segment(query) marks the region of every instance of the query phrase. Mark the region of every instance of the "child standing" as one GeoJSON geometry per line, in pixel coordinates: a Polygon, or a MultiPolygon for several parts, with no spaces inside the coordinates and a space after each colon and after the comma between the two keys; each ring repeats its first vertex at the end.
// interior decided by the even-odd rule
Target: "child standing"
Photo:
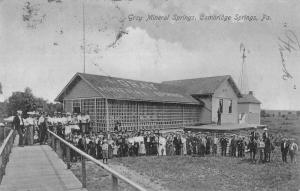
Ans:
{"type": "Polygon", "coordinates": [[[109,146],[106,139],[105,139],[102,145],[102,149],[103,159],[103,163],[107,164],[108,156],[108,148],[109,146]]]}
{"type": "Polygon", "coordinates": [[[114,143],[113,144],[113,157],[117,157],[118,156],[118,152],[119,146],[114,143]]]}

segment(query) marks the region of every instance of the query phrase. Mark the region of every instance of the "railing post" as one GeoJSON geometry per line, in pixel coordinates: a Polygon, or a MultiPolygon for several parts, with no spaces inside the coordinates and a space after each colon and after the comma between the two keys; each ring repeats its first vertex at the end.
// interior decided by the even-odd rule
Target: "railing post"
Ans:
{"type": "MultiPolygon", "coordinates": [[[[56,143],[54,144],[54,142],[59,141],[65,145],[67,146],[65,152],[65,154],[67,158],[67,165],[72,163],[71,162],[72,157],[71,155],[72,150],[74,150],[74,152],[78,153],[81,158],[81,179],[82,187],[85,188],[87,187],[86,160],[89,160],[93,162],[102,167],[102,168],[110,173],[112,177],[112,190],[117,191],[115,190],[119,190],[118,185],[118,183],[119,179],[129,184],[129,185],[137,190],[144,191],[145,189],[127,178],[123,176],[106,165],[105,165],[96,159],[89,155],[83,151],[77,148],[73,145],[57,135],[50,131],[49,131],[52,136],[52,140],[55,140],[51,145],[55,145],[53,149],[60,149],[58,148],[54,148],[56,147],[56,143]]],[[[68,168],[70,168],[69,165],[68,168]]]]}
{"type": "Polygon", "coordinates": [[[3,164],[1,163],[3,163],[2,160],[3,156],[1,154],[0,157],[0,184],[2,180],[4,174],[3,173],[3,169],[5,168],[3,164]]]}
{"type": "Polygon", "coordinates": [[[112,176],[112,190],[114,191],[118,191],[118,181],[117,176],[116,178],[113,174],[112,176]]]}
{"type": "Polygon", "coordinates": [[[58,153],[58,144],[59,140],[57,139],[55,139],[55,152],[58,153]]]}
{"type": "Polygon", "coordinates": [[[70,169],[71,165],[71,161],[70,152],[70,147],[66,146],[66,150],[67,154],[66,152],[67,156],[67,169],[70,169]]]}
{"type": "Polygon", "coordinates": [[[60,142],[62,141],[58,140],[57,141],[57,153],[60,159],[61,158],[62,159],[61,151],[61,147],[60,142]]]}
{"type": "Polygon", "coordinates": [[[85,188],[86,188],[86,165],[85,161],[86,159],[82,156],[81,156],[82,170],[82,187],[85,188]]]}
{"type": "Polygon", "coordinates": [[[5,146],[3,151],[4,155],[2,157],[2,168],[3,166],[2,172],[2,176],[5,175],[6,171],[5,173],[6,163],[6,156],[7,158],[6,153],[6,146],[5,146]]]}
{"type": "Polygon", "coordinates": [[[2,178],[5,173],[4,174],[4,169],[5,167],[3,163],[3,159],[4,157],[2,154],[0,157],[1,162],[0,167],[0,177],[2,178]]]}
{"type": "Polygon", "coordinates": [[[6,137],[5,132],[5,127],[3,127],[3,141],[4,141],[6,137]]]}
{"type": "Polygon", "coordinates": [[[8,134],[3,143],[1,147],[0,148],[1,152],[0,150],[0,184],[2,180],[2,179],[5,174],[5,169],[7,164],[9,160],[9,155],[13,146],[14,136],[15,138],[14,130],[10,130],[9,134],[8,134]]]}
{"type": "Polygon", "coordinates": [[[55,138],[52,134],[52,148],[55,152],[55,138]]]}
{"type": "Polygon", "coordinates": [[[51,146],[49,147],[52,147],[52,140],[50,136],[51,136],[48,130],[47,132],[47,144],[51,146]]]}

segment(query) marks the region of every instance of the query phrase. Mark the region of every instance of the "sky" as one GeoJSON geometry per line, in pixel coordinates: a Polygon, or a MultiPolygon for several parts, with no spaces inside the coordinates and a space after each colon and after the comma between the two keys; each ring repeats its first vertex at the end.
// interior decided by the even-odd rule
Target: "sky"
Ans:
{"type": "Polygon", "coordinates": [[[223,75],[231,75],[239,87],[241,77],[243,48],[245,48],[244,70],[243,75],[244,83],[242,91],[246,92],[252,90],[257,98],[262,102],[262,109],[273,109],[300,110],[300,78],[300,33],[300,2],[296,0],[267,0],[263,1],[235,0],[231,1],[217,0],[171,0],[122,0],[118,1],[104,0],[0,0],[0,81],[3,87],[3,95],[0,95],[0,101],[6,99],[15,91],[23,91],[26,87],[30,87],[35,95],[53,101],[76,72],[83,72],[83,9],[85,14],[85,36],[86,64],[85,71],[88,73],[155,82],[223,75]],[[163,16],[170,16],[165,20],[147,20],[148,15],[163,16]],[[203,20],[199,19],[211,16],[219,16],[220,20],[203,20]],[[174,20],[174,15],[181,16],[184,20],[174,20]],[[227,17],[231,16],[231,20],[227,21],[222,20],[222,16],[227,17]],[[235,19],[237,15],[245,18],[240,20],[235,19]],[[288,73],[291,77],[282,77],[288,73]],[[188,21],[192,16],[196,18],[188,21]]]}

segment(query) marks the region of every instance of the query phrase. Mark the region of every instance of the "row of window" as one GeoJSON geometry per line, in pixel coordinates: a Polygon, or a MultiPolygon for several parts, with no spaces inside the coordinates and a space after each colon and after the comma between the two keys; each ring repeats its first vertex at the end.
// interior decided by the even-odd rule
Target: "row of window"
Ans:
{"type": "MultiPolygon", "coordinates": [[[[224,102],[224,99],[219,99],[219,110],[221,113],[225,113],[223,112],[224,110],[223,111],[224,108],[224,104],[223,106],[224,102]]],[[[225,100],[228,101],[228,111],[227,109],[228,113],[232,113],[232,100],[225,100]]]]}
{"type": "MultiPolygon", "coordinates": [[[[193,124],[197,121],[198,123],[200,116],[200,106],[176,104],[149,103],[145,102],[139,103],[135,102],[125,101],[108,100],[109,122],[110,129],[114,127],[116,120],[120,121],[122,125],[129,126],[136,126],[138,123],[141,128],[145,127],[161,125],[165,127],[171,125],[175,126],[182,125],[189,125],[193,124]]],[[[91,125],[100,128],[106,128],[106,110],[105,103],[106,103],[104,99],[83,99],[81,100],[65,100],[64,102],[65,110],[73,113],[88,112],[91,118],[91,125]]]]}

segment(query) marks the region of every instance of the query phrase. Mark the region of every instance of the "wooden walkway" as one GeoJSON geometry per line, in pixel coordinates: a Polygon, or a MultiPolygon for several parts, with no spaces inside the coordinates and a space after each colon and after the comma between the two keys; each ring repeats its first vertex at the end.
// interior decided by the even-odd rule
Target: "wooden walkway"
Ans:
{"type": "Polygon", "coordinates": [[[47,145],[36,145],[34,146],[30,146],[20,147],[14,146],[10,155],[10,159],[6,168],[6,173],[3,178],[0,188],[1,191],[88,191],[82,188],[82,184],[80,182],[70,170],[67,170],[66,166],[63,162],[51,148],[47,145]]]}

